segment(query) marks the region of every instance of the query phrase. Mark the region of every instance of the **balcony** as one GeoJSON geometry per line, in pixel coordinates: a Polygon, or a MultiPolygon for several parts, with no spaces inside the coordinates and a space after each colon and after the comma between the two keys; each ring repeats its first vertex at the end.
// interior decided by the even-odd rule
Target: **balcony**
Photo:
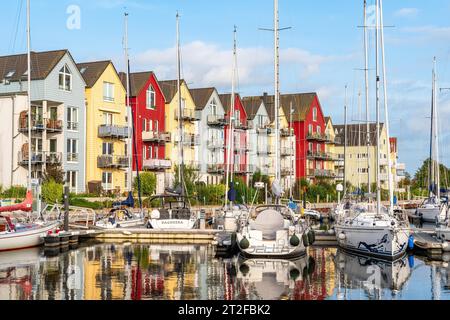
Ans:
{"type": "MultiPolygon", "coordinates": [[[[201,145],[200,144],[200,135],[190,134],[184,134],[183,136],[183,140],[182,142],[184,146],[190,146],[192,147],[201,145]]],[[[179,143],[181,139],[178,137],[175,138],[175,143],[177,144],[179,143]]]]}
{"type": "Polygon", "coordinates": [[[234,149],[235,153],[242,153],[249,152],[251,151],[251,147],[250,144],[238,144],[234,146],[234,149]]]}
{"type": "Polygon", "coordinates": [[[294,129],[290,128],[282,128],[280,131],[280,133],[281,137],[285,137],[285,138],[294,136],[294,129]]]}
{"type": "Polygon", "coordinates": [[[388,174],[386,173],[380,173],[380,181],[384,182],[388,181],[388,174]]]}
{"type": "Polygon", "coordinates": [[[282,167],[281,170],[281,175],[284,176],[292,176],[294,173],[294,169],[289,167],[282,167]]]}
{"type": "Polygon", "coordinates": [[[103,138],[128,139],[130,135],[130,132],[129,127],[125,126],[109,125],[100,125],[98,128],[98,137],[103,138]]]}
{"type": "Polygon", "coordinates": [[[309,132],[307,135],[307,140],[312,141],[326,142],[327,140],[327,136],[324,134],[319,133],[315,133],[309,132]]]}
{"type": "MultiPolygon", "coordinates": [[[[58,152],[32,152],[31,160],[31,164],[34,165],[41,165],[45,164],[52,165],[61,164],[62,162],[62,153],[58,152]]],[[[19,165],[28,165],[29,161],[28,153],[27,151],[25,152],[19,152],[18,157],[18,161],[19,165]]]]}
{"type": "Polygon", "coordinates": [[[210,126],[225,126],[226,124],[226,120],[225,115],[212,115],[212,114],[207,116],[207,124],[210,126]]]}
{"type": "Polygon", "coordinates": [[[168,160],[158,159],[147,159],[143,160],[143,170],[157,171],[161,171],[172,168],[172,161],[168,160]]]}
{"type": "Polygon", "coordinates": [[[208,173],[213,174],[223,174],[226,170],[226,165],[224,164],[208,164],[207,171],[208,173]]]}
{"type": "Polygon", "coordinates": [[[62,132],[63,130],[63,122],[62,120],[52,119],[47,119],[46,122],[46,129],[48,133],[55,133],[62,132]]]}
{"type": "Polygon", "coordinates": [[[215,139],[213,140],[208,140],[207,144],[207,148],[211,150],[223,149],[225,147],[224,142],[225,141],[220,141],[219,139],[215,139]]]}
{"type": "MultiPolygon", "coordinates": [[[[31,130],[35,132],[38,131],[43,131],[45,130],[45,126],[44,123],[45,123],[44,119],[32,119],[31,122],[31,130]]],[[[19,132],[24,133],[26,133],[28,130],[28,121],[27,117],[26,117],[19,119],[19,132]]]]}
{"type": "Polygon", "coordinates": [[[333,170],[315,169],[308,169],[308,177],[317,178],[328,178],[332,179],[336,178],[336,174],[333,170]]]}
{"type": "Polygon", "coordinates": [[[234,164],[233,169],[234,173],[237,174],[244,174],[251,173],[255,172],[256,168],[254,165],[242,164],[234,164]]]}
{"type": "Polygon", "coordinates": [[[308,151],[307,156],[308,159],[313,159],[329,161],[333,161],[337,159],[336,155],[332,154],[333,153],[321,152],[316,152],[308,151]]]}
{"type": "Polygon", "coordinates": [[[234,128],[237,130],[248,130],[253,129],[253,123],[250,121],[248,121],[234,120],[234,128]]]}
{"type": "Polygon", "coordinates": [[[325,137],[326,138],[325,143],[329,144],[340,144],[340,138],[334,137],[330,136],[332,135],[326,134],[325,137]],[[339,143],[338,142],[339,140],[339,143]]]}
{"type": "MultiPolygon", "coordinates": [[[[190,109],[183,109],[182,112],[182,120],[187,121],[199,121],[201,118],[200,114],[198,111],[190,109]]],[[[175,110],[175,120],[179,120],[179,109],[175,110]]]]}
{"type": "Polygon", "coordinates": [[[340,160],[335,160],[335,166],[338,167],[344,167],[345,163],[343,159],[338,159],[340,160]]]}
{"type": "Polygon", "coordinates": [[[129,166],[129,158],[128,156],[116,155],[102,155],[97,157],[97,167],[100,168],[106,169],[123,168],[128,168],[129,166]]]}
{"type": "Polygon", "coordinates": [[[169,133],[160,132],[152,131],[143,131],[142,134],[142,140],[145,142],[153,142],[161,144],[170,143],[171,141],[171,134],[169,133]]]}
{"type": "Polygon", "coordinates": [[[259,146],[258,144],[257,151],[257,155],[271,155],[275,154],[275,148],[272,146],[259,146]]]}
{"type": "Polygon", "coordinates": [[[281,157],[285,157],[294,156],[294,149],[291,147],[281,147],[281,153],[280,151],[281,157]]]}

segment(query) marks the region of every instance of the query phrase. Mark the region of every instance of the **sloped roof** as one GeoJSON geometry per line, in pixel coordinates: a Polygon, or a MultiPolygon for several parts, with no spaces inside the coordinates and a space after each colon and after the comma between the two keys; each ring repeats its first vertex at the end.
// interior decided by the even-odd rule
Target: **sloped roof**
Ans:
{"type": "Polygon", "coordinates": [[[109,65],[113,62],[109,60],[106,61],[100,61],[81,63],[77,64],[77,66],[85,81],[88,88],[92,88],[98,80],[109,65]]]}
{"type": "MultiPolygon", "coordinates": [[[[64,56],[66,53],[70,55],[69,51],[66,49],[59,50],[40,52],[31,52],[31,80],[41,80],[46,78],[64,56]]],[[[0,79],[2,80],[6,78],[10,81],[14,82],[15,81],[26,80],[25,72],[27,71],[27,54],[17,54],[19,55],[0,56],[0,79]],[[12,76],[6,77],[9,73],[12,76]]]]}
{"type": "MultiPolygon", "coordinates": [[[[225,113],[229,112],[230,108],[231,110],[231,106],[232,94],[230,93],[226,93],[228,94],[219,94],[219,98],[223,106],[225,113]]],[[[237,93],[235,94],[238,99],[241,99],[239,94],[237,93]]]]}
{"type": "MultiPolygon", "coordinates": [[[[360,141],[362,146],[367,145],[366,141],[367,129],[366,124],[351,124],[347,126],[347,146],[358,146],[360,141]],[[359,141],[359,136],[361,138],[359,141]]],[[[336,141],[341,141],[340,146],[344,146],[345,130],[345,125],[334,125],[334,129],[336,138],[340,138],[336,141]]],[[[369,126],[369,136],[370,146],[376,146],[377,142],[376,133],[376,124],[372,122],[369,126]]],[[[382,131],[384,126],[383,123],[380,123],[380,135],[382,131]]]]}
{"type": "MultiPolygon", "coordinates": [[[[159,84],[164,95],[167,103],[170,103],[174,98],[177,93],[178,89],[177,84],[177,80],[165,80],[163,81],[159,81],[159,84]]],[[[185,83],[184,79],[180,79],[180,84],[181,86],[184,82],[185,83]]]]}
{"type": "Polygon", "coordinates": [[[246,111],[248,120],[253,120],[258,112],[258,111],[263,103],[263,100],[259,97],[244,97],[242,100],[243,105],[245,110],[246,111]]]}
{"type": "MultiPolygon", "coordinates": [[[[130,73],[130,96],[134,97],[138,96],[140,92],[141,92],[148,81],[152,76],[156,77],[153,71],[146,71],[144,72],[130,73]]],[[[127,87],[126,82],[126,73],[120,71],[119,76],[125,88],[127,87]]],[[[164,91],[163,94],[164,96],[164,91]]]]}
{"type": "Polygon", "coordinates": [[[203,88],[189,89],[193,99],[196,106],[196,110],[203,110],[214,92],[216,90],[213,86],[209,88],[203,88]]]}

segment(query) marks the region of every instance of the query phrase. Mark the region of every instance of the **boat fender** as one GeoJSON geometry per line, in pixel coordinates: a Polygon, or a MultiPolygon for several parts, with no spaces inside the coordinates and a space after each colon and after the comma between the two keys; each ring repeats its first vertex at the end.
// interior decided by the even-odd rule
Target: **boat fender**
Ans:
{"type": "Polygon", "coordinates": [[[346,239],[346,235],[344,233],[340,233],[339,235],[339,239],[341,240],[345,240],[346,239]]]}
{"type": "Polygon", "coordinates": [[[411,234],[408,240],[408,249],[411,250],[414,248],[414,236],[412,235],[411,234]]]}
{"type": "Polygon", "coordinates": [[[290,239],[290,245],[295,247],[299,246],[300,242],[300,240],[296,234],[293,234],[291,238],[290,239]]]}
{"type": "Polygon", "coordinates": [[[250,244],[248,239],[244,236],[243,239],[242,238],[239,244],[241,249],[245,249],[244,250],[249,248],[250,244]]]}
{"type": "Polygon", "coordinates": [[[303,243],[305,247],[308,247],[309,245],[309,241],[308,236],[305,232],[302,236],[303,243]]]}
{"type": "Polygon", "coordinates": [[[445,252],[450,252],[450,246],[449,248],[448,242],[444,242],[443,244],[442,242],[442,250],[445,252]]]}
{"type": "Polygon", "coordinates": [[[414,255],[409,255],[408,258],[408,262],[409,266],[411,269],[414,268],[414,255]]]}
{"type": "Polygon", "coordinates": [[[315,232],[312,230],[311,229],[308,233],[308,238],[309,242],[311,245],[314,244],[315,240],[315,232]]]}
{"type": "Polygon", "coordinates": [[[248,274],[250,269],[248,265],[244,263],[244,264],[241,265],[239,269],[241,273],[245,276],[248,274]]]}
{"type": "Polygon", "coordinates": [[[289,273],[290,277],[293,281],[295,281],[299,278],[300,274],[300,271],[296,268],[292,268],[294,269],[291,269],[289,273]]]}

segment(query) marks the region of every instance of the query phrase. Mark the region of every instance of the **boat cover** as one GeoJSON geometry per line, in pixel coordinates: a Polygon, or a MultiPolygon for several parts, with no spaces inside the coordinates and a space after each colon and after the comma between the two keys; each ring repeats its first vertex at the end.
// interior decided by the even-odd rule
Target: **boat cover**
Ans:
{"type": "Polygon", "coordinates": [[[254,221],[250,223],[250,227],[255,230],[261,231],[263,235],[263,240],[276,240],[276,231],[284,229],[284,219],[282,215],[277,211],[273,209],[267,209],[258,214],[258,215],[254,221]]]}

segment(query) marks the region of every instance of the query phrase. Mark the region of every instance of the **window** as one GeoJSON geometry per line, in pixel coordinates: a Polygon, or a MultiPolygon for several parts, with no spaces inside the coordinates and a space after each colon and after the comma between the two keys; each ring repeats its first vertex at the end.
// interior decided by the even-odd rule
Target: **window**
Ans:
{"type": "Polygon", "coordinates": [[[154,148],[154,158],[157,159],[159,158],[159,148],[160,147],[156,146],[154,148]]]}
{"type": "Polygon", "coordinates": [[[313,143],[310,142],[308,148],[308,150],[312,152],[313,150],[313,143]]]}
{"type": "Polygon", "coordinates": [[[77,131],[78,129],[78,108],[72,107],[68,107],[67,112],[67,128],[68,130],[77,131]]]}
{"type": "Polygon", "coordinates": [[[149,159],[154,159],[153,150],[153,146],[149,146],[149,159]]]}
{"type": "Polygon", "coordinates": [[[159,132],[159,125],[158,120],[154,120],[154,124],[153,129],[155,132],[159,132]]]}
{"type": "Polygon", "coordinates": [[[50,153],[56,153],[57,151],[57,140],[55,139],[50,139],[49,142],[49,147],[50,153]]]}
{"type": "Polygon", "coordinates": [[[70,162],[78,162],[78,140],[74,139],[67,139],[67,161],[70,162]]]}
{"type": "Polygon", "coordinates": [[[50,120],[57,120],[57,115],[58,117],[57,111],[57,107],[51,107],[50,106],[49,111],[50,120]]]}
{"type": "Polygon", "coordinates": [[[103,113],[103,124],[107,126],[109,126],[113,125],[113,114],[111,113],[103,113]]]}
{"type": "Polygon", "coordinates": [[[113,155],[113,143],[109,142],[104,142],[102,145],[102,154],[105,155],[113,155]]]}
{"type": "Polygon", "coordinates": [[[77,171],[68,171],[67,174],[66,180],[68,187],[69,185],[70,192],[77,193],[77,178],[78,174],[77,171]]]}
{"type": "Polygon", "coordinates": [[[143,155],[143,160],[147,160],[147,148],[144,144],[143,148],[142,157],[143,155]]]}
{"type": "Polygon", "coordinates": [[[147,90],[146,95],[146,108],[149,109],[155,109],[156,101],[156,94],[154,89],[152,85],[150,85],[147,90]]]}
{"type": "Polygon", "coordinates": [[[313,109],[313,121],[317,121],[317,109],[315,106],[313,109]]]}
{"type": "Polygon", "coordinates": [[[113,83],[105,82],[103,84],[103,96],[104,101],[110,102],[114,101],[114,85],[113,83]]]}
{"type": "Polygon", "coordinates": [[[72,75],[67,65],[64,66],[64,67],[60,69],[59,74],[59,89],[62,90],[67,91],[71,91],[72,89],[72,75]]]}
{"type": "Polygon", "coordinates": [[[317,126],[316,129],[317,134],[321,134],[321,127],[319,126],[317,126]]]}
{"type": "Polygon", "coordinates": [[[210,103],[210,114],[213,115],[217,115],[217,103],[215,99],[214,97],[210,103]]]}
{"type": "Polygon", "coordinates": [[[313,125],[311,124],[309,124],[308,129],[308,134],[312,135],[313,133],[313,125]]]}
{"type": "Polygon", "coordinates": [[[147,121],[144,117],[142,124],[142,131],[147,131],[147,121]]]}
{"type": "Polygon", "coordinates": [[[102,186],[105,191],[109,191],[113,189],[112,186],[112,173],[110,172],[103,172],[102,175],[102,186]]]}
{"type": "Polygon", "coordinates": [[[321,146],[322,145],[318,144],[317,143],[316,148],[317,153],[320,153],[321,151],[321,146]]]}

